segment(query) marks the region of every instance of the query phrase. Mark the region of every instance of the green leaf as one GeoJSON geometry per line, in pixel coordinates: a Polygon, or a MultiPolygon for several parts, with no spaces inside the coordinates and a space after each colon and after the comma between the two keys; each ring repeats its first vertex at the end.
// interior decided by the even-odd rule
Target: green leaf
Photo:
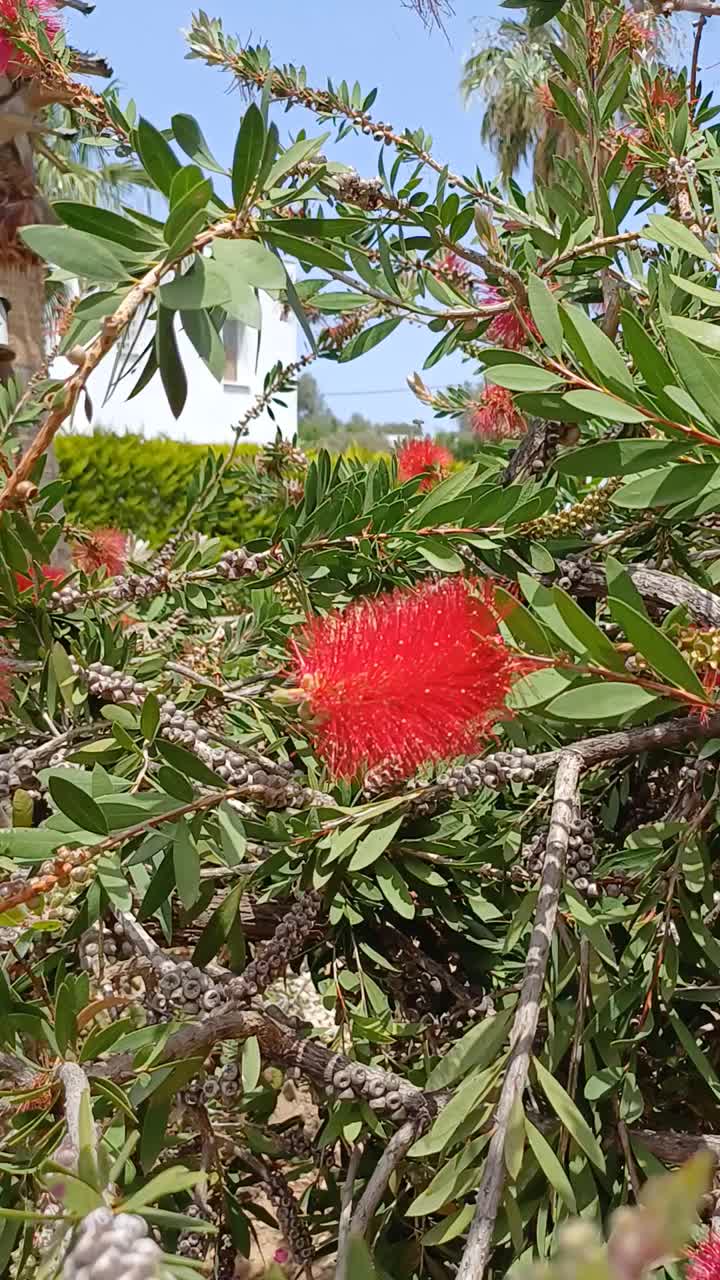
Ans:
{"type": "Polygon", "coordinates": [[[554,356],[558,357],[562,354],[563,340],[563,332],[558,305],[553,293],[542,279],[531,272],[528,279],[528,301],[533,320],[543,340],[554,356]]]}
{"type": "Polygon", "coordinates": [[[330,135],[326,133],[314,139],[303,139],[293,144],[278,157],[264,180],[264,187],[268,191],[279,184],[282,178],[300,163],[307,160],[317,152],[330,135]]]}
{"type": "Polygon", "coordinates": [[[206,366],[218,382],[222,382],[224,376],[225,362],[224,344],[217,330],[206,312],[202,310],[181,311],[182,328],[206,366]]]}
{"type": "Polygon", "coordinates": [[[608,596],[623,601],[641,615],[647,616],[643,601],[629,574],[622,563],[613,557],[608,555],[606,562],[606,576],[608,596]]]}
{"type": "Polygon", "coordinates": [[[431,566],[443,573],[454,573],[461,572],[465,566],[462,558],[441,537],[431,538],[427,537],[417,544],[417,551],[431,566]]]}
{"type": "Polygon", "coordinates": [[[262,244],[258,241],[247,239],[230,240],[218,239],[213,244],[213,257],[223,273],[236,274],[246,285],[267,290],[282,290],[286,282],[286,272],[282,261],[262,244]]]}
{"type": "Polygon", "coordinates": [[[401,318],[396,317],[384,320],[363,330],[344,346],[339,357],[340,362],[346,362],[363,354],[375,347],[392,333],[401,322],[401,318]]]}
{"type": "Polygon", "coordinates": [[[120,1204],[119,1208],[124,1213],[134,1213],[161,1199],[195,1187],[204,1184],[207,1176],[201,1171],[190,1171],[181,1166],[174,1166],[159,1173],[120,1204]]]}
{"type": "Polygon", "coordinates": [[[173,847],[173,863],[177,887],[181,902],[186,909],[190,909],[198,899],[200,891],[200,857],[185,819],[181,819],[177,824],[173,847]]]}
{"type": "Polygon", "coordinates": [[[223,779],[209,768],[191,752],[183,747],[158,739],[155,744],[158,752],[170,765],[184,775],[193,779],[207,786],[223,788],[227,786],[223,779]]]}
{"type": "Polygon", "coordinates": [[[707,262],[713,262],[713,254],[689,228],[666,215],[650,215],[649,220],[649,226],[643,229],[641,233],[642,237],[651,241],[679,249],[707,262]]]}
{"type": "Polygon", "coordinates": [[[216,956],[228,937],[236,920],[244,887],[242,881],[232,889],[214,911],[202,932],[195,947],[192,957],[193,965],[204,966],[216,956]]]}
{"type": "Polygon", "coordinates": [[[555,1152],[542,1134],[526,1117],[525,1122],[525,1127],[528,1143],[537,1161],[539,1167],[552,1187],[556,1191],[571,1214],[575,1215],[578,1211],[575,1196],[568,1177],[555,1152]]]}
{"type": "Polygon", "coordinates": [[[430,1091],[443,1089],[452,1085],[470,1071],[481,1071],[499,1055],[505,1040],[513,1010],[509,1008],[485,1018],[461,1037],[449,1050],[428,1076],[425,1087],[430,1091]]]}
{"type": "Polygon", "coordinates": [[[632,377],[620,352],[614,344],[581,308],[563,302],[561,309],[562,322],[567,338],[583,368],[587,372],[587,362],[599,374],[604,386],[622,395],[636,395],[632,377]]]}
{"type": "Polygon", "coordinates": [[[65,200],[53,201],[53,209],[63,223],[68,226],[96,237],[101,237],[136,253],[156,255],[161,251],[161,243],[148,229],[140,226],[130,219],[110,210],[95,205],[65,200]]]}
{"type": "Polygon", "coordinates": [[[251,1093],[258,1085],[262,1063],[258,1039],[254,1036],[250,1036],[245,1042],[243,1047],[241,1067],[243,1090],[245,1094],[251,1093]]]}
{"type": "Polygon", "coordinates": [[[73,1217],[84,1217],[95,1209],[102,1207],[105,1203],[102,1195],[93,1187],[62,1169],[51,1169],[43,1177],[43,1182],[57,1202],[61,1203],[65,1212],[73,1217]]]}
{"type": "Polygon", "coordinates": [[[348,1246],[346,1275],[348,1280],[378,1280],[378,1274],[374,1266],[370,1252],[367,1245],[360,1235],[354,1234],[349,1238],[348,1246]]]}
{"type": "Polygon", "coordinates": [[[162,285],[158,292],[159,299],[164,307],[173,310],[191,311],[221,306],[229,303],[231,296],[231,286],[226,274],[220,265],[211,259],[196,256],[189,270],[183,275],[177,274],[174,279],[162,285]]]}
{"type": "Polygon", "coordinates": [[[233,202],[236,209],[240,208],[258,176],[265,146],[265,127],[262,114],[256,104],[252,103],[243,116],[235,145],[232,170],[232,188],[233,202]]]}
{"type": "Polygon", "coordinates": [[[116,283],[128,278],[128,268],[102,238],[72,228],[46,225],[32,225],[20,228],[21,237],[36,254],[50,264],[84,280],[116,283]]]}
{"type": "Polygon", "coordinates": [[[108,834],[108,826],[106,818],[102,810],[92,797],[66,778],[55,775],[49,778],[48,789],[56,807],[81,829],[105,836],[108,834]]]}
{"type": "Polygon", "coordinates": [[[672,368],[654,341],[646,325],[640,323],[631,312],[624,309],[621,313],[622,330],[627,349],[632,357],[636,367],[663,410],[665,405],[664,387],[672,384],[675,380],[672,368]]]}
{"type": "MultiPolygon", "coordinates": [[[[308,263],[330,271],[341,271],[346,269],[347,265],[345,258],[340,250],[323,245],[308,239],[275,230],[267,235],[267,239],[281,253],[295,257],[302,263],[308,263]]],[[[287,225],[293,227],[293,222],[289,221],[287,225]]]]}
{"type": "Polygon", "coordinates": [[[74,704],[75,678],[66,651],[60,642],[56,642],[53,646],[51,653],[51,661],[56,681],[65,706],[71,711],[74,704]]]}
{"type": "Polygon", "coordinates": [[[654,440],[614,440],[591,445],[569,452],[555,461],[555,468],[560,474],[582,477],[606,477],[633,474],[656,468],[661,463],[672,460],[688,449],[686,444],[654,440]]]}
{"type": "Polygon", "coordinates": [[[160,132],[147,119],[141,118],[135,132],[135,142],[143,167],[157,188],[165,195],[169,197],[173,177],[181,166],[169,144],[160,132]]]}
{"type": "Polygon", "coordinates": [[[485,370],[485,381],[513,391],[529,392],[538,391],[547,391],[557,386],[562,380],[556,375],[552,374],[538,366],[515,364],[495,365],[485,370]]]}
{"type": "Polygon", "coordinates": [[[140,721],[140,729],[143,736],[148,742],[152,741],[155,736],[160,720],[160,706],[157,698],[154,693],[149,692],[144,701],[141,712],[140,721]]]}
{"type": "Polygon", "coordinates": [[[222,852],[223,859],[228,867],[233,867],[241,865],[246,852],[247,841],[244,827],[241,817],[229,804],[223,803],[218,810],[218,820],[220,829],[222,852]]]}
{"type": "Polygon", "coordinates": [[[63,982],[58,990],[55,1002],[55,1034],[60,1054],[64,1056],[70,1046],[74,1044],[77,1032],[77,1014],[74,997],[74,987],[68,982],[63,982]]]}
{"type": "Polygon", "coordinates": [[[176,419],[182,414],[187,398],[187,380],[179,351],[174,327],[175,313],[160,303],[157,309],[155,352],[162,382],[171,411],[176,419]]]}
{"type": "Polygon", "coordinates": [[[405,919],[412,919],[415,915],[415,905],[406,884],[404,879],[397,868],[382,856],[376,864],[376,877],[379,888],[390,905],[396,913],[405,919]]]}
{"type": "Polygon", "coordinates": [[[681,463],[676,465],[658,469],[622,487],[611,498],[612,504],[624,509],[645,510],[651,507],[665,507],[700,495],[715,490],[720,482],[720,467],[713,464],[697,464],[681,463]]]}
{"type": "MultiPolygon", "coordinates": [[[[181,243],[187,241],[188,247],[196,233],[195,229],[196,215],[205,210],[212,193],[212,186],[209,180],[203,178],[201,171],[194,166],[188,166],[190,170],[197,175],[197,180],[192,183],[178,202],[173,204],[164,229],[164,237],[174,256],[178,255],[181,243]]],[[[180,170],[173,183],[173,193],[177,179],[185,175],[186,170],[180,170]]]]}
{"type": "Polygon", "coordinates": [[[550,703],[547,709],[549,714],[565,719],[592,722],[623,717],[657,705],[659,696],[636,685],[618,682],[594,681],[562,693],[550,703]]]}
{"type": "Polygon", "coordinates": [[[553,646],[544,629],[528,609],[500,586],[495,592],[495,597],[503,624],[517,644],[533,654],[550,656],[553,652],[553,646]]]}
{"type": "Polygon", "coordinates": [[[124,911],[130,911],[133,905],[131,891],[117,853],[108,853],[99,858],[97,862],[97,872],[98,880],[113,906],[124,911]]]}
{"type": "Polygon", "coordinates": [[[534,1058],[533,1063],[539,1084],[553,1110],[578,1146],[583,1150],[590,1160],[602,1173],[605,1169],[605,1158],[597,1140],[586,1121],[560,1083],[542,1064],[539,1059],[534,1058]]]}
{"type": "Polygon", "coordinates": [[[359,843],[348,865],[349,873],[360,871],[375,863],[393,839],[403,821],[403,817],[391,818],[372,828],[359,843]]]}
{"type": "Polygon", "coordinates": [[[638,423],[647,421],[647,415],[639,410],[611,396],[599,391],[589,390],[581,390],[567,393],[563,398],[564,402],[577,409],[583,410],[588,416],[597,417],[610,421],[625,423],[638,423]]]}
{"type": "Polygon", "coordinates": [[[610,597],[609,606],[613,619],[620,624],[629,640],[648,662],[653,670],[672,683],[704,699],[706,695],[703,686],[695,672],[669,638],[647,618],[622,601],[610,597]]]}
{"type": "Polygon", "coordinates": [[[669,316],[667,322],[667,327],[674,329],[692,341],[715,352],[720,352],[720,325],[712,324],[707,322],[676,316],[669,316]]]}
{"type": "Polygon", "coordinates": [[[548,87],[559,113],[567,120],[573,130],[581,137],[586,137],[586,122],[575,98],[558,82],[551,79],[548,82],[548,87]]]}
{"type": "Polygon", "coordinates": [[[205,168],[217,173],[226,174],[226,170],[221,167],[214,158],[210,150],[199,123],[192,115],[182,113],[173,115],[171,122],[174,137],[180,147],[191,159],[205,168]]]}
{"type": "Polygon", "coordinates": [[[689,279],[673,274],[670,278],[679,288],[692,296],[698,297],[703,301],[714,307],[720,307],[720,290],[709,288],[689,279]]]}
{"type": "Polygon", "coordinates": [[[555,585],[553,589],[554,602],[563,620],[575,636],[586,653],[599,665],[615,671],[625,671],[625,665],[622,657],[616,650],[606,635],[577,603],[563,590],[555,585]]]}
{"type": "Polygon", "coordinates": [[[521,1093],[516,1091],[508,1119],[508,1123],[505,1136],[504,1151],[505,1163],[510,1180],[516,1182],[522,1167],[525,1142],[525,1113],[521,1093]]]}

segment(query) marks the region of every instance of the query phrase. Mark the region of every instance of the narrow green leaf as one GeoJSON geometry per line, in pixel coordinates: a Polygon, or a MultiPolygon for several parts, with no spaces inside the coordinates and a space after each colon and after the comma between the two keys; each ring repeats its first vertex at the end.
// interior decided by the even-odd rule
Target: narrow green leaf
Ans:
{"type": "Polygon", "coordinates": [[[177,887],[181,902],[186,909],[190,909],[198,899],[200,890],[200,857],[185,819],[181,819],[177,824],[173,847],[173,862],[177,887]]]}
{"type": "Polygon", "coordinates": [[[257,1086],[259,1080],[262,1063],[259,1043],[256,1036],[250,1036],[245,1042],[243,1047],[241,1068],[242,1074],[243,1090],[245,1094],[251,1093],[257,1086]]]}
{"type": "Polygon", "coordinates": [[[658,704],[658,696],[636,685],[617,682],[594,681],[562,693],[550,703],[547,709],[549,714],[565,719],[590,722],[612,720],[650,708],[658,704]]]}
{"type": "Polygon", "coordinates": [[[538,366],[515,364],[495,365],[485,370],[486,382],[503,387],[512,391],[529,392],[538,391],[547,391],[559,385],[561,379],[538,366]]]}
{"type": "Polygon", "coordinates": [[[598,1170],[603,1172],[605,1168],[605,1160],[601,1147],[587,1122],[561,1084],[542,1064],[538,1059],[534,1057],[533,1062],[538,1082],[553,1110],[576,1143],[585,1153],[598,1170]]]}
{"type": "Polygon", "coordinates": [[[564,402],[587,413],[588,416],[601,418],[605,420],[624,423],[638,423],[647,421],[647,415],[635,408],[624,403],[618,399],[599,391],[589,390],[581,390],[567,393],[563,398],[564,402]]]}
{"type": "Polygon", "coordinates": [[[577,638],[587,654],[599,665],[615,671],[625,671],[624,659],[616,650],[606,635],[577,603],[563,590],[555,585],[553,595],[556,606],[563,620],[577,638]]]}
{"type": "Polygon", "coordinates": [[[235,146],[232,170],[232,194],[235,208],[239,210],[254,184],[259,172],[265,146],[265,126],[261,112],[254,102],[247,109],[242,119],[235,146]]]}
{"type": "Polygon", "coordinates": [[[184,408],[187,397],[187,380],[179,351],[174,327],[175,313],[159,303],[157,316],[155,352],[162,382],[170,408],[175,418],[179,418],[184,408]]]}
{"type": "Polygon", "coordinates": [[[415,905],[409,891],[406,883],[399,870],[384,857],[381,857],[376,865],[376,875],[378,886],[391,907],[404,919],[412,919],[415,915],[415,905]]]}
{"type": "Polygon", "coordinates": [[[539,1166],[549,1183],[558,1194],[571,1214],[575,1215],[578,1211],[575,1196],[570,1181],[555,1152],[542,1134],[526,1117],[525,1122],[525,1127],[528,1143],[536,1159],[539,1166]]]}
{"type": "Polygon", "coordinates": [[[104,813],[92,797],[65,777],[50,775],[48,788],[53,801],[60,811],[77,824],[78,828],[105,836],[108,834],[108,824],[104,813]]]}
{"type": "Polygon", "coordinates": [[[683,224],[666,215],[650,215],[649,220],[649,226],[643,229],[641,233],[644,238],[657,243],[677,248],[707,262],[713,262],[713,254],[694,233],[683,224]]]}
{"type": "Polygon", "coordinates": [[[563,340],[563,332],[558,305],[553,293],[542,279],[531,272],[528,279],[528,300],[533,321],[543,340],[554,356],[558,357],[562,354],[563,340]]]}
{"type": "Polygon", "coordinates": [[[620,624],[629,640],[648,662],[653,670],[670,682],[702,698],[706,697],[704,688],[696,673],[670,639],[647,618],[622,601],[609,597],[609,606],[613,619],[620,624]]]}

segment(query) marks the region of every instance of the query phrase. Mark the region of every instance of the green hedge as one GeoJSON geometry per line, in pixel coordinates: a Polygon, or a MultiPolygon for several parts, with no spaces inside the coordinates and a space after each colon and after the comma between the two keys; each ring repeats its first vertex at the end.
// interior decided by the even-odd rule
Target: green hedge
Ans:
{"type": "MultiPolygon", "coordinates": [[[[218,454],[227,453],[229,446],[208,446],[175,442],[164,438],[149,439],[136,435],[118,435],[98,430],[91,435],[68,435],[57,438],[56,447],[61,476],[72,485],[64,505],[70,522],[86,528],[118,527],[158,546],[175,531],[186,510],[186,497],[191,480],[210,447],[218,454]]],[[[222,516],[203,515],[202,532],[241,543],[266,535],[276,522],[274,513],[251,509],[240,494],[224,505],[222,516]]],[[[380,456],[362,448],[354,447],[346,456],[368,463],[380,456]]],[[[258,449],[257,445],[245,443],[238,446],[237,456],[253,457],[258,449]]]]}
{"type": "MultiPolygon", "coordinates": [[[[186,510],[186,497],[190,482],[207,452],[207,446],[180,443],[165,439],[148,439],[138,436],[97,432],[91,435],[70,435],[58,437],[56,447],[61,476],[72,485],[64,504],[68,520],[86,528],[115,527],[130,531],[155,545],[162,543],[177,527],[186,510]]],[[[251,510],[239,495],[225,509],[221,528],[210,516],[203,519],[203,532],[211,536],[226,536],[239,543],[263,535],[273,526],[274,518],[262,511],[251,510]]],[[[247,456],[257,453],[257,445],[241,444],[237,453],[247,456]]],[[[219,453],[227,452],[227,446],[212,446],[219,453]]]]}

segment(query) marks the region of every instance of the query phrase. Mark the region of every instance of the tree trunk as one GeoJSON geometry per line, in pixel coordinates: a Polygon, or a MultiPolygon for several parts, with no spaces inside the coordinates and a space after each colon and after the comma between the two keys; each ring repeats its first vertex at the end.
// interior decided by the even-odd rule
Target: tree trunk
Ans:
{"type": "MultiPolygon", "coordinates": [[[[41,105],[31,82],[21,82],[21,87],[15,91],[9,78],[3,75],[0,79],[0,296],[9,302],[8,325],[8,342],[13,355],[11,368],[23,387],[35,373],[42,373],[47,357],[45,322],[45,287],[46,267],[26,247],[17,233],[22,226],[53,220],[48,205],[36,186],[32,141],[32,134],[38,109],[41,105]]],[[[43,475],[44,484],[58,478],[58,467],[55,452],[52,446],[48,452],[43,475]]],[[[61,539],[56,548],[55,559],[61,564],[69,563],[66,544],[61,539]]],[[[31,430],[20,437],[23,449],[30,443],[33,434],[31,430]]],[[[62,514],[62,507],[56,509],[56,514],[62,514]]]]}

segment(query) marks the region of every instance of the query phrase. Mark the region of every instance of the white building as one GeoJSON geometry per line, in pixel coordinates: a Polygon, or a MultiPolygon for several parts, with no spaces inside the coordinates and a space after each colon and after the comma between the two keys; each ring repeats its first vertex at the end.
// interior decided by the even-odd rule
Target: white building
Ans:
{"type": "MultiPolygon", "coordinates": [[[[144,362],[108,394],[116,361],[115,351],[111,351],[92,374],[87,385],[93,414],[89,423],[82,400],[74,412],[72,429],[85,432],[100,427],[120,434],[135,433],[150,438],[160,436],[196,444],[231,443],[234,427],[262,390],[266,373],[279,361],[287,366],[297,357],[297,326],[295,315],[261,291],[262,327],[260,333],[229,317],[223,331],[225,366],[220,382],[213,377],[182,330],[180,315],[176,324],[179,351],[188,381],[187,400],[181,416],[174,419],[158,373],[134,399],[126,399],[139,375],[144,362]]],[[[250,424],[248,439],[259,443],[273,438],[278,425],[287,439],[294,435],[297,424],[297,397],[295,391],[280,395],[285,407],[274,406],[275,422],[265,412],[250,424]]],[[[67,377],[73,368],[64,357],[53,363],[52,376],[67,377]]],[[[142,332],[134,347],[139,354],[147,345],[142,332]]],[[[125,343],[134,339],[131,330],[125,343]]],[[[149,327],[147,341],[153,335],[149,327]]]]}

